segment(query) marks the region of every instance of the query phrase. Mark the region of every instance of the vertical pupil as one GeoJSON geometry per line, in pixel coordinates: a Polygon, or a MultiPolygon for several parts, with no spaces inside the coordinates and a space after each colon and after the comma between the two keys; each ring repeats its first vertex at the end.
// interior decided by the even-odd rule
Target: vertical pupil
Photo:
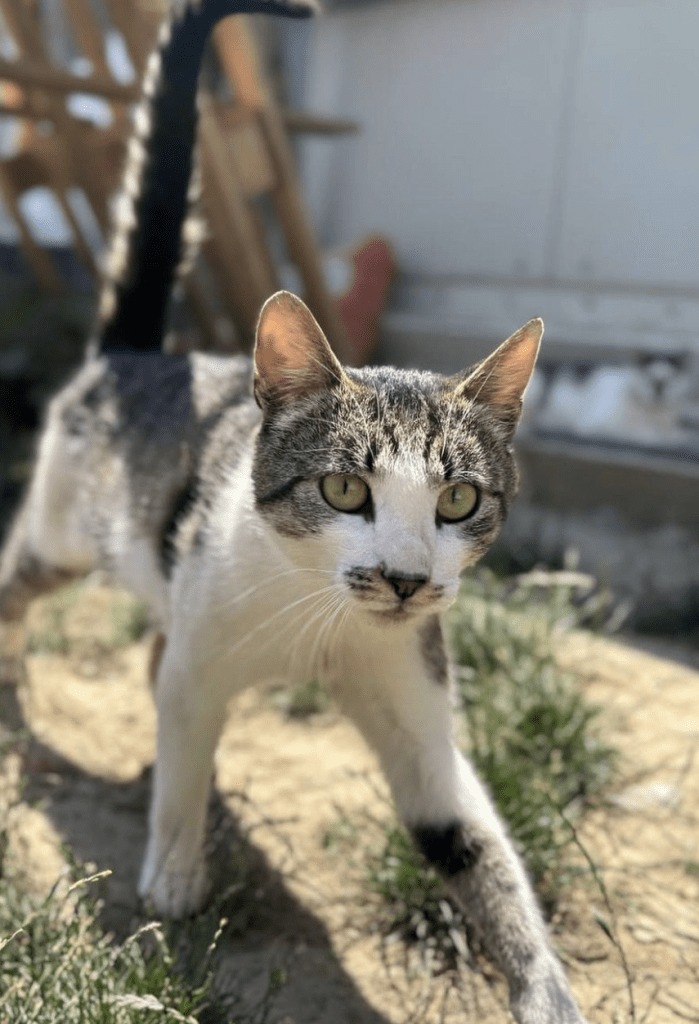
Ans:
{"type": "Polygon", "coordinates": [[[343,494],[345,495],[348,493],[349,489],[349,480],[346,476],[344,479],[343,477],[343,494]]]}

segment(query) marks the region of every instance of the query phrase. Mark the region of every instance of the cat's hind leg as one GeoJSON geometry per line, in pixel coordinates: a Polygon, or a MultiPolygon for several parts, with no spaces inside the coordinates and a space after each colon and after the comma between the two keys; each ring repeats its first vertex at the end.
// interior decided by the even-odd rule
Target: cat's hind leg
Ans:
{"type": "Polygon", "coordinates": [[[4,664],[16,661],[21,653],[23,632],[22,625],[28,607],[32,600],[55,589],[88,572],[96,563],[95,552],[89,541],[78,537],[78,510],[80,489],[75,462],[69,451],[70,446],[61,423],[61,395],[50,403],[46,427],[41,438],[33,476],[19,509],[9,529],[0,554],[0,639],[4,664]]]}
{"type": "Polygon", "coordinates": [[[11,527],[5,544],[0,554],[0,621],[9,624],[21,623],[32,600],[69,582],[83,574],[78,568],[53,564],[35,550],[29,531],[30,509],[28,501],[22,506],[11,527]]]}
{"type": "Polygon", "coordinates": [[[88,538],[81,537],[78,529],[80,484],[78,469],[70,453],[70,442],[62,430],[61,415],[62,402],[59,394],[50,404],[46,426],[40,441],[34,473],[25,497],[10,527],[0,555],[0,621],[7,623],[20,623],[33,599],[84,575],[96,562],[96,553],[88,538]]]}

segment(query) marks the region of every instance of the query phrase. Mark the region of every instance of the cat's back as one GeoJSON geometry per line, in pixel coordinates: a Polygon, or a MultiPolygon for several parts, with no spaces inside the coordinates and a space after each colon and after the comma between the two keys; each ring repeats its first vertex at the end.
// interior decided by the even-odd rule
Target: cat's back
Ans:
{"type": "Polygon", "coordinates": [[[252,414],[251,419],[256,420],[251,393],[251,362],[244,356],[223,357],[200,353],[173,355],[158,353],[117,352],[90,358],[50,404],[49,417],[73,438],[77,445],[82,437],[86,443],[103,441],[131,448],[166,448],[186,442],[200,449],[214,431],[220,418],[233,409],[252,414]]]}
{"type": "Polygon", "coordinates": [[[182,495],[207,491],[212,477],[221,478],[249,447],[261,415],[251,395],[251,361],[243,356],[225,357],[199,353],[179,356],[156,353],[115,352],[91,357],[51,402],[39,456],[53,476],[58,475],[71,479],[75,498],[94,521],[116,517],[129,524],[128,534],[155,538],[161,535],[181,502],[182,495]]]}

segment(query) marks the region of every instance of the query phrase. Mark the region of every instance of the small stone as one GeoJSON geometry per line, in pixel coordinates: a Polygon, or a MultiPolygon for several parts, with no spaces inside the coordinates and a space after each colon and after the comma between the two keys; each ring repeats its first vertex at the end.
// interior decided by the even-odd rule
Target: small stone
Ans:
{"type": "Polygon", "coordinates": [[[610,797],[610,802],[625,811],[644,811],[656,807],[676,807],[680,800],[680,792],[677,786],[666,783],[655,782],[653,783],[632,785],[620,793],[610,797]]]}

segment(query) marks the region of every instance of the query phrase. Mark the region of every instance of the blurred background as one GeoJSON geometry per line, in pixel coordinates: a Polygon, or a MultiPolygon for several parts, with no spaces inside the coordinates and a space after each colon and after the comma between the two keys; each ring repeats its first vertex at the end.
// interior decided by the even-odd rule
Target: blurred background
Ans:
{"type": "MultiPolygon", "coordinates": [[[[519,442],[523,492],[492,560],[503,571],[523,571],[539,563],[591,571],[612,588],[631,626],[699,637],[699,68],[699,7],[690,0],[326,0],[324,17],[304,25],[239,18],[220,27],[204,74],[208,97],[202,118],[202,157],[208,240],[173,309],[171,348],[247,349],[258,304],[280,284],[304,293],[340,355],[354,363],[377,361],[455,372],[476,360],[533,315],[546,319],[546,334],[538,371],[529,390],[519,442]]],[[[81,356],[94,300],[96,276],[139,75],[165,5],[154,0],[0,0],[0,518],[7,519],[31,461],[31,437],[47,394],[81,356]]]]}

